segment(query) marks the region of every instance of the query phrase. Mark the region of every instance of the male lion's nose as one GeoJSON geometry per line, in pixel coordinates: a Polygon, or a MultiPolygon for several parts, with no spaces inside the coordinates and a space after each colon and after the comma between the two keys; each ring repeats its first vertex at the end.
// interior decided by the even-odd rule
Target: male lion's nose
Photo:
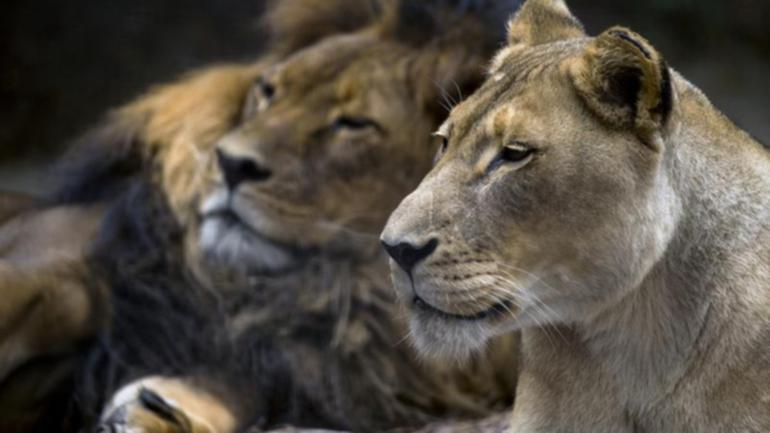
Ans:
{"type": "Polygon", "coordinates": [[[414,266],[434,252],[438,244],[438,240],[434,238],[421,246],[416,246],[407,242],[402,242],[395,245],[391,245],[382,240],[382,243],[386,251],[393,259],[405,272],[410,273],[414,266]]]}
{"type": "Polygon", "coordinates": [[[217,160],[223,175],[227,187],[232,191],[240,184],[247,181],[257,182],[266,180],[271,176],[272,172],[267,168],[261,165],[255,160],[247,157],[235,156],[231,156],[220,149],[216,149],[217,160]]]}

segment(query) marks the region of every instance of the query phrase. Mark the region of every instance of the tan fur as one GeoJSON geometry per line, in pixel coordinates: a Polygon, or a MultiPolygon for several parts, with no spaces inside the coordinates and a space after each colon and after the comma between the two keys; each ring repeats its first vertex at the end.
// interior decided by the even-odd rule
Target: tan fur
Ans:
{"type": "Polygon", "coordinates": [[[216,397],[203,390],[194,383],[183,378],[174,378],[151,376],[133,382],[123,387],[108,404],[103,413],[103,423],[115,425],[125,425],[142,432],[213,433],[235,431],[237,424],[236,416],[216,397]],[[139,403],[139,394],[146,391],[158,393],[169,407],[174,422],[158,417],[156,413],[149,411],[139,403]]]}
{"type": "Polygon", "coordinates": [[[531,2],[525,3],[517,13],[515,18],[508,23],[508,41],[510,46],[533,46],[584,35],[583,28],[579,21],[572,17],[565,3],[560,0],[546,0],[535,3],[531,2]]]}
{"type": "Polygon", "coordinates": [[[614,27],[594,39],[575,34],[571,15],[551,20],[538,33],[563,37],[523,43],[518,30],[545,23],[535,17],[569,13],[561,1],[530,0],[510,26],[517,46],[504,48],[496,58],[489,80],[470,99],[456,107],[438,132],[449,140],[447,149],[418,189],[405,199],[391,217],[381,238],[388,244],[408,243],[418,247],[436,239],[438,247],[408,274],[392,264],[394,282],[406,300],[421,298],[412,309],[412,333],[418,346],[428,355],[464,357],[492,336],[522,329],[523,359],[510,432],[630,432],[769,432],[770,422],[770,153],[716,110],[699,90],[668,68],[648,41],[628,30],[614,27]],[[514,146],[534,149],[520,159],[504,149],[514,146]]]}
{"type": "Polygon", "coordinates": [[[0,317],[4,317],[0,332],[0,380],[18,366],[36,356],[55,354],[72,350],[76,342],[90,336],[99,322],[94,320],[92,313],[99,294],[98,285],[87,272],[85,260],[96,235],[103,208],[96,206],[80,208],[63,206],[47,209],[29,209],[6,221],[0,229],[0,289],[3,301],[0,305],[0,317]]]}
{"type": "Polygon", "coordinates": [[[85,261],[92,245],[103,210],[99,206],[83,207],[66,206],[43,209],[35,198],[13,193],[1,193],[0,198],[0,309],[0,421],[0,432],[28,431],[30,421],[39,415],[42,397],[52,392],[73,369],[73,364],[61,360],[73,354],[78,344],[91,336],[100,325],[95,308],[102,294],[100,286],[86,269],[85,261]]]}
{"type": "Polygon", "coordinates": [[[220,65],[193,73],[176,83],[158,87],[145,96],[113,113],[110,123],[117,126],[119,130],[135,131],[137,143],[144,147],[140,149],[147,161],[158,161],[157,180],[168,193],[168,198],[182,225],[192,224],[197,215],[196,202],[203,186],[213,181],[211,171],[216,170],[213,149],[217,141],[238,123],[245,96],[261,70],[261,63],[253,65],[220,65]]]}

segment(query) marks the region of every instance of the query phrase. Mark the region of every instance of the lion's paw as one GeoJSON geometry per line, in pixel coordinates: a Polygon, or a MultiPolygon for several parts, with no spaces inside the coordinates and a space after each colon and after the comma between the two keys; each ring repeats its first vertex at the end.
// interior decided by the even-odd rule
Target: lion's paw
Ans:
{"type": "Polygon", "coordinates": [[[204,426],[196,425],[190,416],[162,397],[156,392],[146,388],[141,388],[138,392],[136,399],[127,402],[115,408],[104,417],[102,422],[96,433],[215,433],[204,426]]]}
{"type": "Polygon", "coordinates": [[[189,382],[182,379],[161,377],[156,376],[142,379],[125,386],[114,395],[104,410],[97,433],[232,433],[236,428],[236,420],[231,411],[217,398],[189,382]]]}

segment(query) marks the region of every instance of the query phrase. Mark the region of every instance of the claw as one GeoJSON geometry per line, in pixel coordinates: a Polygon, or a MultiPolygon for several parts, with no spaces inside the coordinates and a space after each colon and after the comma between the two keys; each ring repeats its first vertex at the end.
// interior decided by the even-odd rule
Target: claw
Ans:
{"type": "Polygon", "coordinates": [[[157,393],[147,388],[141,388],[138,398],[141,404],[147,409],[166,421],[178,427],[182,433],[193,433],[192,422],[185,413],[174,407],[170,404],[157,393]]]}

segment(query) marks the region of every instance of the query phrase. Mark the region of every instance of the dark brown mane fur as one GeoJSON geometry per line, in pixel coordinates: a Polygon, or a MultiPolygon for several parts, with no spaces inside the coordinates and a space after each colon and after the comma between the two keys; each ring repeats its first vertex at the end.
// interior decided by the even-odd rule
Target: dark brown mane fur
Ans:
{"type": "MultiPolygon", "coordinates": [[[[504,404],[511,384],[494,377],[492,389],[475,389],[483,379],[457,375],[451,380],[438,374],[428,375],[425,366],[396,341],[407,333],[399,321],[383,256],[363,263],[358,257],[310,258],[301,269],[287,276],[260,278],[248,284],[221,282],[215,291],[200,282],[186,263],[182,239],[185,228],[171,209],[172,198],[159,179],[160,139],[145,130],[155,112],[138,110],[130,116],[119,110],[85,139],[63,166],[63,184],[50,201],[57,203],[111,202],[97,246],[89,259],[90,269],[110,286],[109,326],[100,330],[93,345],[82,356],[73,419],[93,427],[107,398],[129,381],[147,375],[192,376],[201,387],[227,401],[252,427],[267,428],[285,424],[363,431],[418,425],[441,417],[482,415],[495,404],[504,404]]],[[[415,64],[430,82],[415,87],[435,90],[435,86],[471,88],[481,79],[482,69],[465,72],[465,64],[477,64],[493,50],[502,35],[484,28],[503,28],[479,11],[490,2],[384,2],[369,0],[282,0],[272,5],[265,20],[274,40],[270,55],[282,57],[332,34],[348,33],[379,23],[376,29],[407,44],[428,49],[458,46],[449,55],[415,64]],[[470,26],[459,26],[465,13],[483,17],[470,26]],[[437,61],[444,75],[434,76],[437,61]]],[[[478,370],[468,365],[469,376],[492,373],[480,360],[478,370]]],[[[443,110],[429,102],[437,120],[443,110]]]]}

